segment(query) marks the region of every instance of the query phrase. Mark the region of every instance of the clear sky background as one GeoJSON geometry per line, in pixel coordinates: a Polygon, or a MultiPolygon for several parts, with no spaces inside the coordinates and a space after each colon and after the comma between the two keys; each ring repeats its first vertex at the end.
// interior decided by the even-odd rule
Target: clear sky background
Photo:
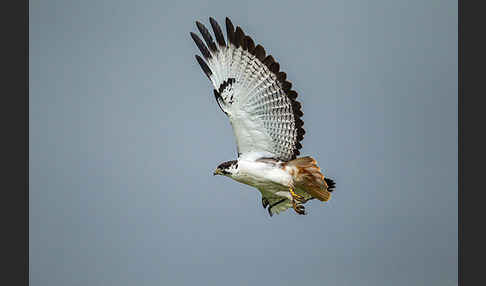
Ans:
{"type": "Polygon", "coordinates": [[[262,1],[125,1],[91,0],[77,1],[31,0],[30,9],[30,286],[104,285],[408,285],[457,285],[457,234],[457,91],[457,0],[408,1],[392,0],[262,1]],[[196,30],[195,19],[209,25],[209,15],[223,24],[226,15],[276,58],[297,91],[303,108],[306,133],[301,154],[315,157],[326,175],[335,179],[338,187],[328,205],[314,200],[306,205],[308,216],[299,216],[290,210],[271,218],[262,207],[258,190],[223,177],[212,177],[212,172],[219,163],[237,158],[231,124],[216,104],[210,83],[193,57],[198,51],[188,33],[196,30]]]}

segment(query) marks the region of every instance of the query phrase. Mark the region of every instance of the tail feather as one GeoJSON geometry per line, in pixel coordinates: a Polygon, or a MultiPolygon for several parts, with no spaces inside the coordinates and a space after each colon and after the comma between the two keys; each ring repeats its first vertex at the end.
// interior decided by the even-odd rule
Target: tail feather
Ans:
{"type": "Polygon", "coordinates": [[[317,164],[316,160],[309,156],[305,157],[297,158],[293,160],[288,162],[288,166],[293,170],[292,174],[297,187],[302,189],[308,193],[313,197],[318,199],[322,201],[328,201],[332,195],[330,193],[334,190],[335,186],[335,182],[331,179],[325,178],[317,164]]]}
{"type": "Polygon", "coordinates": [[[335,187],[335,181],[329,178],[326,178],[324,179],[328,187],[327,190],[330,192],[334,191],[335,187]]]}

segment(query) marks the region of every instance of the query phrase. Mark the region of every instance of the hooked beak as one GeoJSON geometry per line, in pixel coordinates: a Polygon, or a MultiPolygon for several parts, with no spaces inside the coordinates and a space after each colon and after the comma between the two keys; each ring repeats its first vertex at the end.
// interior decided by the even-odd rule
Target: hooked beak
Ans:
{"type": "Polygon", "coordinates": [[[223,174],[221,170],[221,169],[218,168],[213,172],[213,176],[218,175],[222,175],[223,174]]]}

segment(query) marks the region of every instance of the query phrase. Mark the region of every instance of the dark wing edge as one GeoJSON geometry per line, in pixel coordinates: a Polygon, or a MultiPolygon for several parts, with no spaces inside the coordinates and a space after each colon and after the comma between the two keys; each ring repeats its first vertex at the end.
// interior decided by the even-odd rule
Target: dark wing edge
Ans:
{"type": "Polygon", "coordinates": [[[266,196],[261,190],[262,196],[262,207],[267,210],[268,213],[270,217],[271,217],[276,214],[280,214],[280,213],[285,211],[291,207],[290,201],[286,198],[279,197],[277,196],[268,195],[266,196]]]}
{"type": "MultiPolygon", "coordinates": [[[[292,156],[288,161],[296,158],[300,153],[302,146],[300,142],[303,140],[305,132],[303,127],[304,123],[302,119],[303,116],[302,107],[299,101],[297,101],[298,93],[292,89],[292,84],[286,78],[286,73],[280,70],[280,64],[274,59],[272,55],[267,55],[264,48],[261,44],[256,45],[252,38],[244,33],[241,27],[237,26],[235,30],[233,23],[227,16],[225,20],[228,44],[226,43],[221,29],[217,22],[211,16],[209,19],[215,35],[218,45],[222,47],[227,47],[231,44],[237,48],[240,47],[256,57],[276,76],[279,83],[286,96],[290,99],[294,120],[295,128],[297,132],[292,156]]],[[[190,35],[206,60],[213,58],[211,52],[216,53],[219,49],[205,26],[196,20],[196,26],[201,33],[207,45],[207,47],[196,34],[191,32],[190,35]]],[[[205,61],[196,54],[196,59],[206,75],[210,78],[212,73],[205,61]]]]}

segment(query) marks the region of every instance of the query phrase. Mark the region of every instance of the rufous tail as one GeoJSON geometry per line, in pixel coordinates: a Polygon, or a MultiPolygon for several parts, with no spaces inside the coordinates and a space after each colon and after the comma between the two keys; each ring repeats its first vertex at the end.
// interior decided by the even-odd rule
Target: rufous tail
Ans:
{"type": "Polygon", "coordinates": [[[317,164],[316,160],[309,156],[297,158],[288,162],[287,165],[290,169],[291,174],[293,175],[294,183],[295,187],[299,188],[305,191],[310,195],[315,198],[321,201],[328,201],[331,197],[331,193],[335,188],[335,182],[329,178],[325,178],[317,164]]]}

